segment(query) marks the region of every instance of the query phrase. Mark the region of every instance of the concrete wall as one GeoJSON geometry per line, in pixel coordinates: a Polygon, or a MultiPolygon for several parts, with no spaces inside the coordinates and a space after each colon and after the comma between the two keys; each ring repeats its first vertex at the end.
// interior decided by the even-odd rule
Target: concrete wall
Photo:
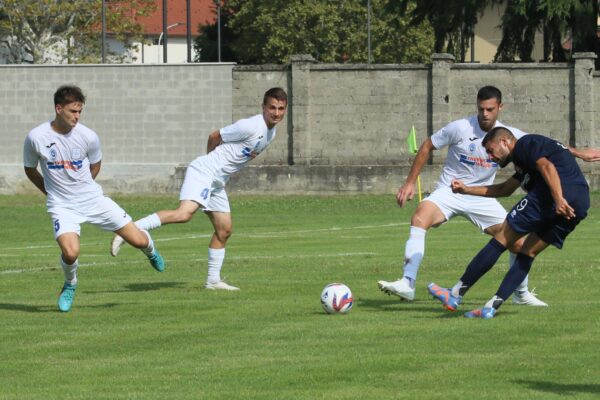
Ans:
{"type": "MultiPolygon", "coordinates": [[[[476,112],[475,97],[480,86],[491,84],[503,90],[504,104],[501,120],[529,132],[545,134],[572,145],[599,147],[600,123],[596,115],[600,106],[600,74],[593,69],[594,54],[584,53],[575,55],[573,63],[545,64],[457,64],[448,54],[436,54],[428,65],[371,65],[317,64],[308,56],[295,56],[289,65],[235,66],[228,64],[50,66],[0,66],[0,101],[5,117],[0,122],[3,146],[0,150],[0,193],[13,193],[33,189],[22,173],[22,143],[27,132],[39,123],[53,117],[52,94],[61,83],[77,83],[85,90],[88,100],[82,122],[100,133],[104,152],[103,169],[98,179],[107,192],[177,193],[188,162],[205,152],[207,134],[240,118],[259,113],[263,94],[269,87],[282,86],[289,94],[288,114],[278,127],[277,137],[268,150],[232,179],[228,190],[233,193],[332,193],[349,192],[394,193],[407,175],[412,159],[407,150],[406,139],[411,126],[415,126],[418,143],[448,122],[476,112]]],[[[431,191],[447,152],[439,150],[422,173],[423,191],[431,191]]],[[[599,185],[596,164],[584,164],[594,189],[599,185]]]]}
{"type": "Polygon", "coordinates": [[[67,83],[77,84],[84,90],[87,100],[81,122],[99,133],[103,148],[103,165],[98,180],[107,192],[151,192],[178,191],[177,183],[174,179],[178,165],[187,163],[206,151],[206,142],[209,133],[232,121],[232,63],[216,64],[162,65],[57,65],[0,66],[0,105],[4,116],[0,121],[0,133],[3,145],[0,149],[0,193],[12,193],[16,191],[31,190],[32,186],[25,178],[22,167],[23,139],[32,128],[54,117],[53,94],[58,86],[67,83]]]}
{"type": "MultiPolygon", "coordinates": [[[[242,107],[244,102],[236,99],[247,98],[257,86],[264,88],[275,82],[286,83],[291,97],[289,118],[278,130],[280,137],[285,126],[287,137],[278,139],[277,150],[263,156],[232,180],[230,191],[251,192],[289,192],[312,193],[335,192],[364,192],[393,193],[403,183],[413,158],[407,151],[406,139],[411,126],[415,126],[419,143],[450,121],[476,113],[476,93],[482,85],[495,85],[503,91],[504,108],[501,117],[502,121],[528,132],[548,135],[568,144],[579,146],[599,146],[600,122],[596,123],[594,117],[599,108],[600,76],[593,69],[594,53],[576,54],[573,63],[456,64],[452,56],[445,54],[434,55],[431,65],[332,65],[316,64],[306,57],[294,57],[286,73],[281,67],[268,66],[236,67],[233,71],[235,108],[242,107]],[[287,146],[288,154],[282,154],[283,146],[287,146]],[[288,165],[281,164],[287,157],[288,165]]],[[[435,152],[430,164],[422,173],[423,191],[432,191],[446,156],[446,150],[435,152]]],[[[584,164],[584,168],[595,189],[598,178],[596,164],[584,164]]]]}

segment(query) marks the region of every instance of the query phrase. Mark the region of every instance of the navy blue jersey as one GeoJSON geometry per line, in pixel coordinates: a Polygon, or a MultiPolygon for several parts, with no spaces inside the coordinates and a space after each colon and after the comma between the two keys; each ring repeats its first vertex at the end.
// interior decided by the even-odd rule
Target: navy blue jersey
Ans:
{"type": "Polygon", "coordinates": [[[546,243],[562,248],[564,240],[575,228],[580,221],[586,217],[590,203],[587,183],[575,159],[567,148],[559,142],[541,135],[529,134],[517,140],[512,154],[516,172],[512,177],[521,181],[523,187],[530,192],[514,206],[507,216],[507,221],[513,230],[520,233],[535,233],[546,243]],[[568,220],[556,213],[554,202],[548,186],[536,167],[536,161],[544,157],[554,164],[560,179],[564,198],[575,211],[575,217],[568,220]]]}
{"type": "MultiPolygon", "coordinates": [[[[537,191],[545,194],[549,193],[549,189],[536,167],[536,161],[543,157],[547,158],[555,167],[561,182],[562,187],[574,185],[587,185],[585,178],[574,157],[564,145],[553,139],[541,135],[529,134],[517,140],[512,155],[512,160],[518,173],[522,174],[523,177],[529,176],[528,189],[532,191],[537,191]]],[[[516,175],[515,178],[520,179],[516,175]]]]}

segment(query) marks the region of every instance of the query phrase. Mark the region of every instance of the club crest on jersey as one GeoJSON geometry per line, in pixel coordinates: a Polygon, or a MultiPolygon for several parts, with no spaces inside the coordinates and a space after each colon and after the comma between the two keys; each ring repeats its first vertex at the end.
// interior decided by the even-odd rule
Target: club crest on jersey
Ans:
{"type": "Polygon", "coordinates": [[[82,158],[82,152],[80,148],[75,148],[71,149],[71,158],[75,160],[78,160],[82,158]]]}
{"type": "Polygon", "coordinates": [[[475,143],[470,143],[468,148],[470,153],[474,153],[476,151],[476,147],[475,143]]]}
{"type": "Polygon", "coordinates": [[[52,148],[49,153],[49,156],[50,160],[56,160],[57,156],[57,152],[55,148],[52,148]]]}

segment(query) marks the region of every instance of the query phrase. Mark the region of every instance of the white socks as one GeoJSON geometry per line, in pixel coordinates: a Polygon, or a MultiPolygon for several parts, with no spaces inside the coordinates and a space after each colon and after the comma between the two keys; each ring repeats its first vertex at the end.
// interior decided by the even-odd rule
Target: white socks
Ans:
{"type": "Polygon", "coordinates": [[[411,286],[414,286],[419,268],[424,255],[425,237],[427,230],[413,226],[411,226],[410,231],[409,238],[406,243],[404,259],[404,271],[403,276],[410,279],[411,286]]]}
{"type": "Polygon", "coordinates": [[[148,231],[144,229],[140,228],[141,232],[143,232],[147,237],[149,242],[147,247],[145,248],[140,249],[145,255],[149,256],[153,255],[154,251],[154,246],[153,241],[148,231]]]}
{"type": "Polygon", "coordinates": [[[66,264],[61,255],[59,258],[60,258],[60,263],[62,267],[64,273],[65,279],[65,283],[67,283],[71,285],[76,285],[77,283],[77,277],[76,272],[78,265],[78,258],[72,265],[66,264]]]}
{"type": "Polygon", "coordinates": [[[157,228],[161,226],[161,222],[160,219],[156,213],[153,213],[137,221],[135,221],[135,225],[140,229],[143,230],[151,230],[157,228]]]}
{"type": "Polygon", "coordinates": [[[459,280],[452,288],[451,291],[452,296],[456,297],[460,297],[460,290],[463,286],[463,282],[459,280]]]}
{"type": "Polygon", "coordinates": [[[220,273],[223,263],[225,255],[225,248],[221,249],[208,248],[208,274],[207,283],[217,283],[221,281],[220,273]]]}

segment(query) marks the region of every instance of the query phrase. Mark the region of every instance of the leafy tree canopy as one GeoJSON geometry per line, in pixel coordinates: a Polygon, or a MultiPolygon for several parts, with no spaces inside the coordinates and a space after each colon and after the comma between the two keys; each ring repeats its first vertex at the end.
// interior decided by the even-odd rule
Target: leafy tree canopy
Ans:
{"type": "MultiPolygon", "coordinates": [[[[287,63],[292,54],[310,54],[319,62],[368,62],[368,23],[367,0],[274,0],[267,2],[260,0],[226,0],[222,9],[222,49],[231,49],[234,61],[245,64],[264,63],[287,63]]],[[[387,12],[386,5],[390,0],[371,0],[371,61],[379,63],[427,62],[433,49],[432,27],[427,22],[411,26],[407,17],[387,12]]],[[[197,39],[197,47],[202,47],[202,61],[214,61],[205,57],[205,50],[211,47],[207,40],[215,43],[215,30],[210,26],[201,29],[211,36],[197,39]]]]}
{"type": "Polygon", "coordinates": [[[597,0],[508,0],[506,11],[502,19],[502,25],[503,37],[496,54],[495,61],[514,61],[517,57],[522,61],[533,61],[531,56],[534,44],[534,36],[536,31],[544,33],[544,61],[565,61],[569,51],[587,51],[598,52],[598,39],[596,33],[597,28],[598,4],[597,0]],[[572,39],[571,49],[564,50],[563,43],[572,39]]]}
{"type": "MultiPolygon", "coordinates": [[[[54,62],[85,63],[99,62],[101,57],[101,30],[102,0],[0,0],[0,50],[9,63],[39,63],[54,62]]],[[[156,8],[153,0],[106,1],[107,7],[106,19],[107,23],[107,31],[124,43],[126,48],[130,47],[130,39],[141,39],[142,28],[136,21],[135,17],[147,15],[156,8]]],[[[114,61],[119,61],[119,56],[113,55],[114,61]]]]}

